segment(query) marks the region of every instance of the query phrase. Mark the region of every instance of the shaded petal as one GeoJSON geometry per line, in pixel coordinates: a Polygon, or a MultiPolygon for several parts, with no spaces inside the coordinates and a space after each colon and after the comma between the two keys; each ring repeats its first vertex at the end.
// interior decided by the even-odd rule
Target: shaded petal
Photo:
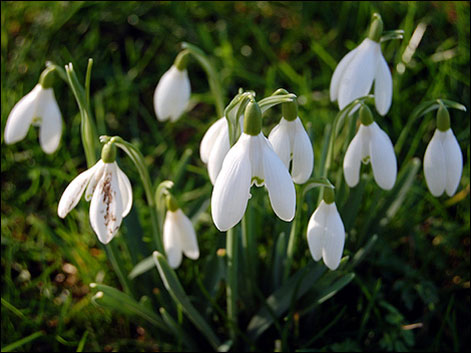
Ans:
{"type": "Polygon", "coordinates": [[[368,131],[365,130],[365,127],[362,123],[357,133],[350,143],[348,147],[345,155],[343,164],[344,174],[345,180],[349,187],[354,187],[358,184],[359,180],[361,164],[365,142],[368,140],[368,131]]]}
{"type": "Polygon", "coordinates": [[[38,95],[37,108],[36,115],[41,118],[39,141],[44,152],[50,154],[54,152],[59,145],[62,133],[62,116],[55,98],[53,88],[43,89],[38,95]]]}
{"type": "Polygon", "coordinates": [[[93,167],[95,171],[93,175],[90,179],[90,181],[85,191],[85,195],[84,197],[86,201],[91,201],[94,192],[97,184],[102,177],[104,172],[105,166],[104,162],[100,159],[93,167]]]}
{"type": "Polygon", "coordinates": [[[249,192],[251,183],[251,167],[247,152],[247,145],[250,141],[251,136],[242,133],[238,141],[230,150],[225,157],[223,165],[214,185],[211,201],[211,209],[213,220],[217,228],[221,231],[225,231],[237,224],[241,220],[246,209],[248,200],[250,196],[249,192]]]}
{"type": "Polygon", "coordinates": [[[123,209],[122,218],[126,217],[129,213],[132,207],[133,200],[132,189],[131,183],[125,173],[117,166],[118,177],[118,181],[120,193],[122,199],[123,209]]]}
{"type": "Polygon", "coordinates": [[[374,87],[375,105],[378,113],[384,116],[389,110],[392,101],[393,87],[392,78],[391,73],[387,64],[381,52],[378,56],[378,60],[375,77],[375,89],[374,87]]]}
{"type": "Polygon", "coordinates": [[[350,103],[357,98],[367,95],[371,88],[376,71],[377,57],[380,52],[379,44],[367,38],[360,45],[355,55],[345,70],[340,80],[338,95],[338,99],[339,107],[341,110],[350,103]]]}
{"type": "Polygon", "coordinates": [[[330,99],[332,102],[337,100],[338,96],[339,84],[344,72],[346,68],[354,57],[359,47],[357,47],[345,55],[338,64],[333,73],[330,84],[330,99]]]}
{"type": "Polygon", "coordinates": [[[268,140],[261,134],[255,137],[261,139],[265,142],[262,146],[262,156],[263,174],[266,187],[268,191],[271,205],[276,215],[284,221],[291,221],[294,217],[296,205],[296,195],[294,185],[288,170],[272,148],[268,140]]]}
{"type": "Polygon", "coordinates": [[[225,117],[222,117],[212,124],[206,132],[203,137],[200,144],[200,157],[203,162],[207,165],[212,150],[216,139],[219,135],[225,126],[227,130],[227,122],[225,117]]]}
{"type": "Polygon", "coordinates": [[[154,93],[154,107],[158,120],[163,121],[170,119],[172,121],[176,121],[185,110],[189,102],[191,91],[190,81],[189,80],[187,70],[179,71],[174,65],[163,75],[158,84],[154,93]]]}
{"type": "Polygon", "coordinates": [[[175,213],[167,210],[166,217],[164,223],[163,234],[163,238],[164,248],[167,256],[167,260],[169,264],[172,268],[177,268],[181,264],[182,258],[182,252],[181,241],[179,231],[177,225],[177,221],[175,213]]]}
{"type": "Polygon", "coordinates": [[[329,269],[334,270],[338,268],[342,256],[345,240],[345,231],[343,223],[334,202],[326,205],[328,212],[323,240],[322,254],[324,262],[329,269]]]}
{"type": "Polygon", "coordinates": [[[328,211],[327,204],[322,200],[317,208],[310,218],[308,225],[307,232],[307,238],[310,252],[312,256],[315,261],[319,261],[321,259],[322,255],[323,240],[326,226],[327,222],[328,211]]]}
{"type": "Polygon", "coordinates": [[[442,142],[445,138],[445,134],[437,129],[434,134],[426,149],[424,157],[424,172],[427,185],[433,196],[437,197],[443,194],[447,184],[446,165],[446,158],[442,142]]]}
{"type": "Polygon", "coordinates": [[[59,202],[58,209],[58,216],[63,219],[78,203],[87,185],[90,181],[94,175],[98,163],[91,168],[81,173],[75,178],[72,181],[67,187],[63,193],[59,202]]]}
{"type": "Polygon", "coordinates": [[[97,235],[99,240],[104,244],[109,243],[116,234],[119,229],[122,219],[123,207],[120,193],[116,163],[105,163],[104,172],[102,177],[98,183],[92,198],[90,208],[90,222],[93,229],[97,235]]]}
{"type": "Polygon", "coordinates": [[[274,150],[285,166],[288,170],[289,166],[291,157],[291,147],[289,126],[287,125],[290,123],[283,118],[281,118],[280,123],[275,126],[270,133],[268,138],[274,150]]]}
{"type": "Polygon", "coordinates": [[[36,112],[36,99],[38,94],[42,88],[40,84],[37,84],[31,91],[16,103],[9,115],[6,124],[4,134],[4,139],[6,144],[13,144],[23,139],[26,135],[34,117],[36,112]]]}
{"type": "Polygon", "coordinates": [[[385,190],[391,190],[395,183],[397,174],[397,163],[393,145],[387,134],[374,122],[367,127],[370,127],[370,151],[371,163],[375,180],[380,187],[385,190]]]}
{"type": "Polygon", "coordinates": [[[192,223],[188,217],[179,209],[175,213],[176,219],[176,223],[179,230],[180,240],[182,249],[184,254],[189,258],[195,260],[199,258],[199,249],[198,245],[195,231],[192,223]]]}
{"type": "Polygon", "coordinates": [[[445,132],[446,135],[443,141],[443,148],[445,157],[446,167],[446,192],[449,197],[454,195],[458,187],[461,178],[463,165],[463,159],[461,150],[459,145],[451,129],[450,129],[445,132]]]}
{"type": "Polygon", "coordinates": [[[219,134],[216,138],[210,154],[207,166],[210,179],[213,186],[221,170],[225,157],[230,149],[229,136],[228,134],[227,121],[223,128],[221,129],[219,134]]]}
{"type": "Polygon", "coordinates": [[[296,132],[294,138],[293,145],[292,160],[293,158],[291,173],[294,182],[298,184],[303,184],[308,180],[312,173],[314,162],[314,156],[311,141],[309,137],[302,124],[301,120],[298,117],[294,122],[296,125],[296,132]]]}

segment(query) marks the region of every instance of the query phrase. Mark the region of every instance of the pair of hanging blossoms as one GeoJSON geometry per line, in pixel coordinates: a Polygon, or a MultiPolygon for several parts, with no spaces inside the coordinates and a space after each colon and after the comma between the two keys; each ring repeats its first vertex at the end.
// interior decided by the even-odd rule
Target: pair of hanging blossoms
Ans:
{"type": "Polygon", "coordinates": [[[52,88],[53,80],[54,68],[49,67],[44,70],[40,77],[38,84],[14,106],[8,117],[4,132],[5,144],[12,144],[24,139],[29,129],[30,125],[39,126],[39,140],[41,148],[45,153],[50,154],[56,151],[59,145],[62,133],[62,117],[52,88]]]}

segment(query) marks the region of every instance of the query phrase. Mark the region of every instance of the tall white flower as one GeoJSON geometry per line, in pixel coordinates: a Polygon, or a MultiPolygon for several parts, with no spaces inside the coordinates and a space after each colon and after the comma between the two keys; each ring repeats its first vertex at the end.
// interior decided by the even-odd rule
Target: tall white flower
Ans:
{"type": "Polygon", "coordinates": [[[389,137],[372,119],[371,113],[367,107],[362,106],[360,113],[361,124],[357,133],[348,146],[344,159],[343,165],[345,180],[350,187],[355,187],[359,182],[361,162],[366,163],[371,162],[374,178],[376,182],[382,189],[389,190],[394,186],[397,174],[397,163],[393,145],[389,137]]]}
{"type": "Polygon", "coordinates": [[[279,218],[286,221],[291,221],[294,217],[296,202],[294,185],[288,170],[274,151],[270,143],[261,131],[261,110],[255,102],[251,102],[247,106],[244,116],[244,131],[234,146],[230,149],[225,158],[220,172],[215,183],[212,195],[211,204],[213,221],[219,230],[225,231],[237,224],[242,218],[245,212],[250,193],[251,185],[261,186],[265,185],[268,190],[271,206],[279,218]]]}
{"type": "MultiPolygon", "coordinates": [[[[200,145],[200,156],[202,161],[207,164],[208,172],[211,182],[213,186],[222,167],[224,159],[230,148],[228,125],[226,117],[222,117],[212,124],[204,135],[200,145]]],[[[243,117],[239,117],[239,121],[242,132],[243,117]]]]}
{"type": "Polygon", "coordinates": [[[182,253],[189,258],[195,260],[199,258],[199,249],[194,228],[190,220],[175,203],[171,195],[170,202],[168,197],[167,200],[168,209],[165,218],[163,232],[163,242],[169,265],[173,268],[177,268],[181,264],[182,258],[182,253]]]}
{"type": "Polygon", "coordinates": [[[275,151],[288,169],[290,165],[290,161],[292,161],[291,175],[294,182],[298,184],[303,184],[308,180],[312,173],[314,162],[314,157],[312,145],[308,135],[306,132],[300,119],[297,115],[297,102],[291,103],[283,103],[283,115],[279,124],[274,127],[270,133],[268,138],[275,151]],[[295,108],[286,108],[293,105],[295,108]]]}
{"type": "MultiPolygon", "coordinates": [[[[94,166],[78,175],[68,186],[65,190],[59,202],[58,209],[58,213],[59,217],[64,218],[79,202],[84,192],[86,201],[91,201],[89,214],[91,226],[97,235],[99,240],[104,244],[109,243],[116,234],[124,217],[130,212],[132,205],[132,189],[131,184],[128,178],[117,165],[114,157],[109,157],[117,152],[102,152],[102,159],[95,164],[94,166]]],[[[107,145],[104,148],[112,149],[116,147],[107,145]]]]}
{"type": "Polygon", "coordinates": [[[380,40],[383,28],[383,24],[380,15],[374,14],[373,19],[368,38],[364,39],[360,45],[351,51],[340,61],[335,70],[332,77],[330,87],[330,98],[332,102],[338,100],[340,110],[356,99],[366,95],[370,92],[374,80],[375,83],[374,94],[376,108],[379,114],[384,115],[389,111],[392,99],[392,77],[388,66],[381,52],[380,40]]]}
{"type": "Polygon", "coordinates": [[[173,65],[161,78],[154,92],[154,107],[156,115],[159,121],[164,121],[169,119],[173,122],[177,120],[184,112],[188,105],[191,93],[191,87],[186,68],[189,53],[183,50],[177,57],[173,65]]]}
{"type": "Polygon", "coordinates": [[[325,264],[329,269],[334,270],[338,267],[342,256],[345,240],[345,231],[343,223],[335,204],[332,191],[325,190],[325,195],[331,192],[331,198],[325,197],[320,203],[318,207],[309,220],[307,231],[307,238],[310,252],[314,260],[319,261],[322,257],[325,264]]]}
{"type": "Polygon", "coordinates": [[[445,190],[449,197],[454,195],[458,187],[461,177],[463,165],[463,159],[461,150],[456,138],[453,133],[450,127],[448,111],[444,107],[440,107],[437,116],[437,128],[430,142],[427,147],[424,158],[424,172],[427,185],[431,193],[436,197],[441,196],[445,190]]]}
{"type": "Polygon", "coordinates": [[[14,106],[8,117],[4,134],[6,144],[13,144],[23,139],[26,135],[31,124],[39,127],[39,139],[42,150],[46,153],[51,154],[58,148],[60,142],[62,131],[62,118],[52,87],[52,69],[46,69],[41,76],[40,81],[35,87],[14,106]]]}

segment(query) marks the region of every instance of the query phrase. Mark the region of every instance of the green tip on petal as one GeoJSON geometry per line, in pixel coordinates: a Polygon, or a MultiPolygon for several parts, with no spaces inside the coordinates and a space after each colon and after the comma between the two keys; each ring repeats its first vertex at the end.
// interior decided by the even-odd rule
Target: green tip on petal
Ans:
{"type": "Polygon", "coordinates": [[[378,13],[374,13],[372,16],[372,20],[368,36],[368,38],[376,42],[380,42],[383,31],[383,22],[381,17],[378,13]]]}
{"type": "Polygon", "coordinates": [[[178,54],[174,62],[174,66],[180,71],[186,70],[188,63],[190,55],[190,51],[185,49],[178,54]]]}
{"type": "Polygon", "coordinates": [[[255,100],[248,102],[245,110],[244,117],[244,125],[243,129],[245,133],[249,135],[256,136],[261,133],[262,119],[262,115],[261,110],[259,106],[255,100]]]}
{"type": "Polygon", "coordinates": [[[47,89],[52,87],[54,82],[54,71],[57,69],[53,66],[49,66],[42,72],[40,78],[39,77],[39,82],[44,89],[47,89]]]}
{"type": "Polygon", "coordinates": [[[364,104],[362,104],[359,111],[360,121],[363,125],[367,126],[373,123],[374,121],[372,113],[368,106],[364,104]]]}
{"type": "Polygon", "coordinates": [[[282,114],[285,119],[289,121],[294,121],[298,116],[298,105],[296,99],[292,102],[282,103],[282,114]]]}
{"type": "Polygon", "coordinates": [[[174,212],[178,210],[179,208],[178,204],[176,200],[172,194],[168,193],[166,196],[166,205],[168,210],[172,212],[174,212]]]}
{"type": "Polygon", "coordinates": [[[116,158],[116,147],[113,142],[108,142],[103,146],[101,154],[101,158],[104,163],[111,163],[115,162],[116,158]]]}
{"type": "Polygon", "coordinates": [[[333,189],[329,187],[325,187],[324,190],[323,199],[325,203],[330,204],[331,204],[335,202],[335,193],[333,189]]]}
{"type": "Polygon", "coordinates": [[[437,112],[436,120],[437,122],[437,127],[440,131],[444,132],[450,129],[450,118],[448,110],[444,104],[440,102],[440,106],[437,112]]]}

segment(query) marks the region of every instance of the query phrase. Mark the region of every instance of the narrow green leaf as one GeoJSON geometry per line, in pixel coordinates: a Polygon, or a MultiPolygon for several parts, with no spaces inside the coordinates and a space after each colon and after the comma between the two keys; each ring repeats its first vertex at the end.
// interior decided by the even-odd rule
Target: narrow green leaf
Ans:
{"type": "Polygon", "coordinates": [[[1,348],[1,352],[10,352],[14,350],[19,348],[24,345],[31,342],[44,335],[46,333],[43,331],[39,331],[10,344],[1,348]]]}
{"type": "Polygon", "coordinates": [[[182,326],[177,323],[173,318],[162,306],[159,310],[165,322],[173,333],[176,339],[184,343],[190,351],[197,351],[197,346],[195,342],[188,333],[184,330],[182,326]]]}
{"type": "Polygon", "coordinates": [[[137,264],[134,267],[131,271],[128,276],[129,279],[133,279],[142,274],[152,269],[154,269],[155,265],[153,258],[153,256],[150,256],[142,260],[137,264]]]}
{"type": "Polygon", "coordinates": [[[88,335],[89,331],[85,331],[77,347],[76,352],[82,352],[84,348],[88,335]]]}

